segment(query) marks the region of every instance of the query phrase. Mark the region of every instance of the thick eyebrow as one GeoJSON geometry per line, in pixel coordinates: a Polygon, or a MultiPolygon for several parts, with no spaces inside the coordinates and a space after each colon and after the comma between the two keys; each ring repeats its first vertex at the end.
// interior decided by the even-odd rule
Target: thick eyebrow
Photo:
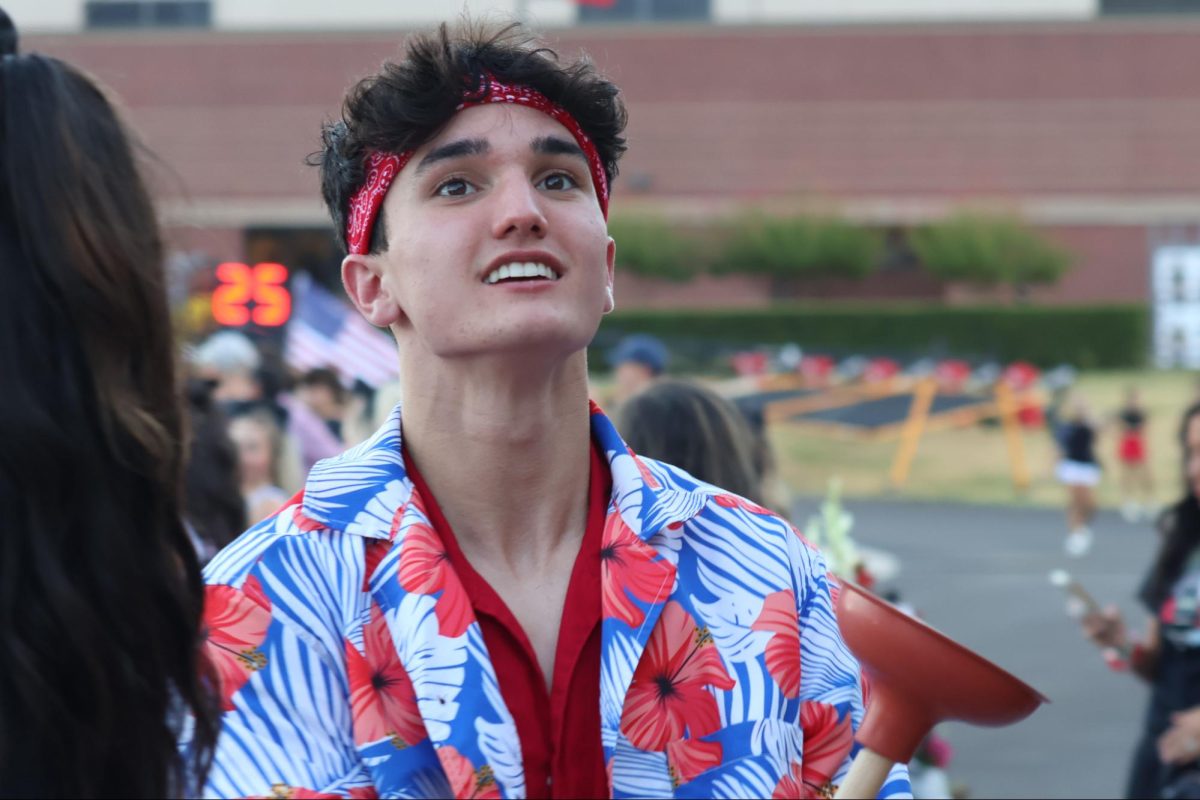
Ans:
{"type": "Polygon", "coordinates": [[[566,155],[579,157],[587,163],[587,158],[577,143],[571,140],[556,136],[544,136],[534,139],[531,143],[531,148],[535,153],[553,155],[566,155]]]}
{"type": "Polygon", "coordinates": [[[485,138],[456,140],[437,147],[432,150],[424,156],[417,166],[416,173],[421,173],[434,164],[441,161],[475,155],[482,155],[490,152],[490,144],[485,138]]]}

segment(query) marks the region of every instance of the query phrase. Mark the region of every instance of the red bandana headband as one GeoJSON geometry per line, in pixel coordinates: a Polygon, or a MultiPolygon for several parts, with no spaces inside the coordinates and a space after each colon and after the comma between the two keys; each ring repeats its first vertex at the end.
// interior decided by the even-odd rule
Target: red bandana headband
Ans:
{"type": "MultiPolygon", "coordinates": [[[[570,132],[586,157],[602,213],[607,220],[609,192],[607,178],[601,159],[593,143],[575,119],[564,109],[532,88],[505,84],[486,74],[480,91],[468,93],[456,108],[456,112],[466,108],[494,103],[509,103],[525,105],[544,113],[558,122],[570,132]]],[[[391,183],[412,157],[414,150],[397,153],[370,152],[366,162],[367,175],[363,185],[350,199],[346,229],[346,238],[349,254],[367,254],[374,223],[391,183]]]]}

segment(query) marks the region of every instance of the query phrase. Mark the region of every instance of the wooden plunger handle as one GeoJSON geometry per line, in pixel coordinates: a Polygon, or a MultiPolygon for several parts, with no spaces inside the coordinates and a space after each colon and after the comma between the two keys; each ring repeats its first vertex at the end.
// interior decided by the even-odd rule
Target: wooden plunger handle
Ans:
{"type": "Polygon", "coordinates": [[[862,747],[854,758],[845,779],[838,788],[834,796],[838,800],[875,800],[893,766],[894,762],[866,747],[862,747]]]}

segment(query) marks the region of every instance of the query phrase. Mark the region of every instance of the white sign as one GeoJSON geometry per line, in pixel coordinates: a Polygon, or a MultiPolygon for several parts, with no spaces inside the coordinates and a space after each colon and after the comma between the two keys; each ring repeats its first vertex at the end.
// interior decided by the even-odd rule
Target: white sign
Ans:
{"type": "Polygon", "coordinates": [[[1156,365],[1161,368],[1184,367],[1194,369],[1200,368],[1200,245],[1164,245],[1155,250],[1152,257],[1151,285],[1155,314],[1154,349],[1156,365]]]}

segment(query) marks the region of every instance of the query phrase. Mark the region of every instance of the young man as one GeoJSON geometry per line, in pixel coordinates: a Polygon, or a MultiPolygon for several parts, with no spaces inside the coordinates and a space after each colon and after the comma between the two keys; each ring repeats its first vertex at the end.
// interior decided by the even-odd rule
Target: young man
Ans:
{"type": "MultiPolygon", "coordinates": [[[[314,468],[302,498],[230,545],[210,566],[207,623],[227,714],[208,789],[213,795],[512,797],[797,796],[829,793],[845,771],[862,710],[859,670],[837,633],[825,565],[792,528],[772,513],[660,463],[634,457],[598,408],[589,405],[585,349],[612,303],[614,248],[604,222],[626,117],[616,88],[585,63],[564,65],[519,37],[521,31],[447,33],[412,40],[405,58],[351,90],[342,122],[328,130],[321,162],[324,194],[348,249],[342,271],[348,295],[371,324],[390,328],[398,340],[405,402],[371,440],[314,468]]],[[[895,797],[910,791],[903,767],[896,767],[882,794],[895,797]]]]}

